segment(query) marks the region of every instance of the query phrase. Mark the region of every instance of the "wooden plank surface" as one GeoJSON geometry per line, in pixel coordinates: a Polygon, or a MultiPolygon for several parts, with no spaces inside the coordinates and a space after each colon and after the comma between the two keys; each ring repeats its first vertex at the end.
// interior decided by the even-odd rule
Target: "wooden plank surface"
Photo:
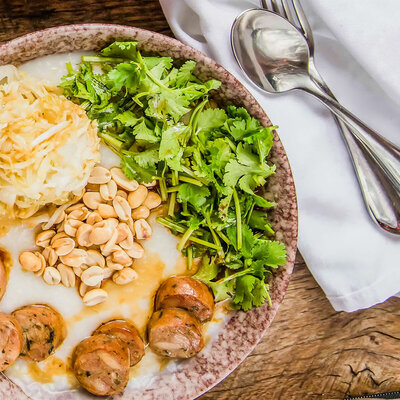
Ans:
{"type": "MultiPolygon", "coordinates": [[[[295,270],[288,291],[272,326],[254,351],[238,369],[212,390],[202,396],[201,400],[322,399],[341,399],[346,396],[400,390],[400,300],[396,298],[370,309],[348,314],[335,312],[308,271],[302,258],[298,253],[295,270]]],[[[170,30],[157,0],[0,0],[0,41],[5,41],[29,32],[53,26],[76,23],[99,22],[127,24],[171,35],[170,30]]]]}

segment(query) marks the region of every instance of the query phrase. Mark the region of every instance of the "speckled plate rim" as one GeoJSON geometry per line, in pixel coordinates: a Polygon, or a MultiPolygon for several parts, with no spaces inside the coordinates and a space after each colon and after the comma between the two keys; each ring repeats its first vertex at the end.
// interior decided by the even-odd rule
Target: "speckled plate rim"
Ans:
{"type": "MultiPolygon", "coordinates": [[[[199,396],[217,384],[236,368],[254,348],[271,323],[284,296],[293,269],[297,245],[297,203],[294,182],[286,154],[279,138],[275,132],[274,146],[271,155],[271,162],[276,163],[277,171],[265,190],[273,193],[279,204],[270,216],[271,222],[276,232],[276,237],[287,245],[287,264],[276,271],[270,286],[271,306],[266,305],[248,312],[238,312],[234,314],[217,337],[213,339],[197,357],[180,363],[179,367],[174,373],[161,372],[142,390],[128,390],[111,398],[130,400],[193,399],[199,396]]],[[[218,79],[222,81],[222,86],[217,95],[220,99],[233,104],[243,106],[265,125],[271,126],[271,122],[259,104],[237,79],[214,61],[202,53],[174,39],[161,34],[129,26],[105,24],[81,24],[55,27],[28,34],[7,42],[0,45],[0,65],[10,63],[19,64],[32,59],[51,54],[80,50],[97,50],[115,40],[137,40],[143,50],[170,56],[176,59],[192,59],[197,61],[196,74],[202,79],[218,79]]],[[[1,373],[0,378],[0,397],[18,400],[27,398],[20,388],[1,373]]],[[[55,399],[68,400],[77,399],[76,392],[52,393],[42,390],[39,399],[46,400],[55,399]]],[[[80,398],[93,398],[82,390],[80,398]]]]}

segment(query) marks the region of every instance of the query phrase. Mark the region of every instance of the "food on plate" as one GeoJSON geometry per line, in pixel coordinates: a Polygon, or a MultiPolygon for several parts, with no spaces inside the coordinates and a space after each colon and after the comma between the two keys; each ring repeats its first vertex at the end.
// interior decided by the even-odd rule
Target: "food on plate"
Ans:
{"type": "Polygon", "coordinates": [[[5,293],[7,286],[7,274],[5,266],[2,252],[0,250],[0,300],[1,300],[5,293]]]}
{"type": "Polygon", "coordinates": [[[136,328],[130,323],[124,320],[112,320],[102,324],[94,331],[92,335],[100,334],[100,333],[108,335],[119,339],[127,345],[129,349],[130,355],[130,366],[134,366],[141,360],[145,353],[144,344],[136,328]]]}
{"type": "Polygon", "coordinates": [[[74,352],[73,357],[73,369],[75,376],[79,382],[86,390],[95,395],[102,396],[112,395],[122,392],[128,383],[130,358],[128,345],[116,337],[107,334],[99,333],[88,338],[79,343],[74,352]]]}
{"type": "MultiPolygon", "coordinates": [[[[65,96],[83,107],[90,119],[97,121],[99,136],[121,159],[122,170],[126,177],[145,185],[157,181],[162,201],[167,204],[167,216],[158,217],[158,221],[180,237],[178,248],[187,258],[188,269],[192,269],[194,258],[203,257],[203,263],[195,277],[210,286],[217,302],[232,297],[232,303],[237,309],[248,310],[270,300],[268,281],[274,269],[287,263],[285,245],[274,239],[274,233],[268,218],[268,211],[274,207],[276,198],[270,193],[261,196],[261,189],[276,170],[269,157],[274,140],[274,127],[264,127],[243,108],[232,106],[221,106],[211,97],[214,90],[219,88],[220,82],[212,79],[204,82],[196,77],[196,63],[192,61],[181,62],[168,57],[142,55],[135,42],[115,42],[95,56],[83,56],[77,70],[67,63],[68,74],[63,77],[60,85],[65,96]]],[[[153,195],[143,202],[144,188],[136,200],[127,198],[131,206],[135,205],[138,214],[146,211],[137,207],[159,204],[160,199],[153,203],[153,195]]]]}
{"type": "Polygon", "coordinates": [[[83,108],[66,99],[58,88],[30,76],[11,65],[0,66],[0,216],[10,218],[28,218],[38,211],[40,207],[50,204],[63,204],[72,199],[86,184],[94,164],[99,161],[99,143],[96,124],[87,117],[83,108]]]}
{"type": "Polygon", "coordinates": [[[22,330],[22,346],[21,357],[33,361],[38,362],[43,360],[50,356],[60,345],[66,336],[66,327],[62,316],[54,309],[46,305],[35,304],[25,306],[15,310],[12,314],[16,319],[22,330]]]}
{"type": "Polygon", "coordinates": [[[23,269],[34,273],[50,285],[60,284],[74,289],[77,282],[79,286],[79,292],[85,305],[93,306],[105,301],[109,295],[101,286],[105,280],[112,279],[117,285],[126,285],[138,278],[134,266],[134,260],[142,257],[144,253],[142,245],[134,239],[143,240],[152,237],[152,229],[146,220],[152,210],[161,204],[160,196],[143,185],[139,185],[135,180],[128,179],[118,167],[108,169],[98,165],[91,171],[86,188],[82,192],[80,198],[56,208],[49,220],[42,225],[42,229],[36,236],[35,244],[40,248],[36,251],[25,251],[20,254],[19,260],[23,269]],[[140,206],[135,207],[140,199],[140,206]],[[139,215],[138,208],[143,209],[139,215]]]}
{"type": "Polygon", "coordinates": [[[201,322],[205,322],[211,320],[214,310],[214,299],[212,294],[208,287],[202,282],[189,276],[182,276],[178,277],[171,277],[163,282],[157,292],[155,300],[155,311],[167,308],[182,308],[191,312],[201,322]]]}
{"type": "Polygon", "coordinates": [[[150,320],[148,326],[148,335],[149,345],[152,350],[159,355],[166,357],[177,358],[187,358],[195,356],[204,346],[202,334],[202,327],[200,321],[191,313],[183,309],[177,308],[168,308],[154,312],[150,320]]]}
{"type": "Polygon", "coordinates": [[[20,354],[22,349],[22,331],[20,326],[15,317],[6,314],[0,313],[0,372],[3,371],[13,364],[20,354]]]}

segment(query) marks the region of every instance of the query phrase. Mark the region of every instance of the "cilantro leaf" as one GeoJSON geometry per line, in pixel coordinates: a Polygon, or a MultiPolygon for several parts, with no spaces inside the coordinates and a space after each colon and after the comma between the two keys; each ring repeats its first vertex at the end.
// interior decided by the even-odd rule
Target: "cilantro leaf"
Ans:
{"type": "Polygon", "coordinates": [[[149,143],[156,143],[160,141],[160,139],[155,133],[155,131],[147,127],[145,119],[141,119],[143,120],[133,128],[132,134],[135,135],[136,140],[140,140],[145,141],[149,143]]]}
{"type": "Polygon", "coordinates": [[[252,250],[252,255],[254,259],[258,259],[263,261],[267,265],[273,268],[284,265],[286,262],[286,253],[285,244],[275,241],[266,240],[262,239],[258,239],[255,244],[252,250]]]}
{"type": "Polygon", "coordinates": [[[143,168],[136,162],[132,156],[125,155],[121,157],[121,167],[125,175],[130,179],[134,179],[141,183],[151,183],[156,176],[156,168],[143,168]]]}
{"type": "Polygon", "coordinates": [[[113,69],[108,73],[108,86],[119,92],[123,87],[130,89],[136,89],[138,85],[140,77],[140,72],[139,68],[137,64],[125,63],[120,63],[113,69]]]}
{"type": "Polygon", "coordinates": [[[137,48],[138,42],[114,42],[109,46],[101,50],[100,54],[104,56],[109,57],[124,58],[130,60],[137,60],[137,48]]]}
{"type": "Polygon", "coordinates": [[[185,183],[180,185],[178,193],[178,198],[181,202],[185,201],[190,203],[197,209],[204,205],[207,201],[210,194],[210,192],[207,187],[204,186],[200,187],[189,183],[185,183]]]}
{"type": "Polygon", "coordinates": [[[188,81],[192,79],[193,76],[192,73],[196,65],[195,61],[188,60],[190,61],[186,61],[178,71],[176,79],[176,83],[177,87],[181,87],[185,86],[188,82],[188,81]]]}
{"type": "Polygon", "coordinates": [[[200,112],[197,121],[197,128],[200,130],[209,130],[219,128],[223,126],[227,118],[225,111],[221,109],[210,109],[200,112]]]}

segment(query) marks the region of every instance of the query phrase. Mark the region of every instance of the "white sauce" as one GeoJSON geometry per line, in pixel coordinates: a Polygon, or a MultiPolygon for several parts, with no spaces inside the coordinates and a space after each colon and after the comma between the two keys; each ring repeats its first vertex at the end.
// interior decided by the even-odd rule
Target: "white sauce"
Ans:
{"type": "MultiPolygon", "coordinates": [[[[61,313],[67,322],[68,334],[64,342],[49,359],[36,364],[39,368],[45,370],[49,365],[50,359],[58,358],[67,365],[73,349],[81,340],[90,335],[93,330],[101,323],[117,315],[135,320],[131,306],[122,296],[120,302],[114,301],[110,307],[95,307],[88,311],[88,307],[84,307],[80,295],[72,288],[66,288],[62,285],[52,286],[46,285],[42,279],[29,272],[23,272],[18,261],[19,255],[24,250],[36,248],[34,241],[34,230],[22,225],[12,228],[6,236],[0,239],[0,245],[10,252],[13,260],[13,266],[10,272],[8,286],[6,293],[0,304],[0,311],[8,313],[24,305],[36,303],[45,303],[52,306],[61,313]],[[83,319],[79,318],[80,313],[84,314],[83,319]]],[[[153,229],[153,237],[143,243],[147,254],[157,255],[165,265],[159,278],[160,280],[177,273],[182,273],[182,256],[176,249],[177,239],[165,228],[158,224],[152,217],[150,222],[153,229]]],[[[51,392],[58,392],[70,389],[76,390],[76,383],[64,373],[54,377],[52,382],[46,384],[35,382],[26,361],[20,359],[6,371],[6,375],[19,385],[27,395],[35,399],[40,399],[38,388],[44,387],[51,392]]],[[[31,61],[23,65],[21,69],[34,76],[46,79],[56,84],[66,72],[65,63],[69,61],[76,65],[83,53],[71,53],[66,54],[48,56],[31,61]]],[[[147,348],[145,356],[139,364],[133,368],[134,379],[130,380],[129,387],[136,388],[143,388],[150,383],[155,374],[159,373],[162,367],[159,358],[147,348]]],[[[214,319],[208,326],[206,334],[210,337],[215,337],[227,316],[222,312],[218,312],[214,319]]],[[[101,163],[108,168],[119,164],[119,157],[102,145],[101,152],[101,163]]],[[[147,317],[153,293],[150,292],[136,303],[139,312],[147,317]]],[[[164,371],[172,372],[178,367],[178,363],[170,362],[164,371]]],[[[120,287],[121,295],[126,291],[134,290],[127,285],[120,287]]]]}

